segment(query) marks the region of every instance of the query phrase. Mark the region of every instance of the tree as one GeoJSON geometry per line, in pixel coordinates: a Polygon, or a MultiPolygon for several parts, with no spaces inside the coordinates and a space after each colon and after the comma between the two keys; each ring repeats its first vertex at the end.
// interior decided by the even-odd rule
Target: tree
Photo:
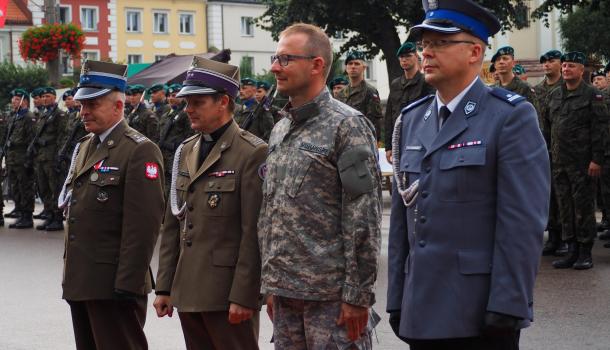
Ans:
{"type": "MultiPolygon", "coordinates": [[[[303,22],[315,24],[325,29],[328,35],[332,35],[338,32],[346,32],[353,34],[341,48],[342,53],[351,48],[358,48],[363,50],[369,59],[382,52],[385,59],[388,73],[391,79],[400,75],[402,71],[395,53],[401,44],[397,28],[402,27],[407,28],[422,21],[424,16],[420,0],[318,0],[302,1],[280,0],[262,0],[268,7],[267,11],[257,19],[257,26],[270,31],[276,40],[283,29],[294,22],[303,22]]],[[[521,10],[525,5],[526,0],[479,0],[482,4],[495,12],[501,20],[505,31],[514,27],[519,28],[523,25],[517,21],[521,10]]]]}
{"type": "Polygon", "coordinates": [[[240,67],[240,75],[242,79],[245,78],[253,78],[253,74],[252,57],[248,56],[243,56],[241,59],[239,67],[240,67]]]}

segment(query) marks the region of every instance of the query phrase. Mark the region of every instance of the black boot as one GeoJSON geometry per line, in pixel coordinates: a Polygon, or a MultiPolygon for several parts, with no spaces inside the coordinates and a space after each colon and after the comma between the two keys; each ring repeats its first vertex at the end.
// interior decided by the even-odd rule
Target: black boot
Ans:
{"type": "Polygon", "coordinates": [[[0,227],[4,227],[4,218],[1,214],[0,217],[0,227]]]}
{"type": "Polygon", "coordinates": [[[553,255],[558,248],[561,241],[560,236],[557,231],[553,230],[549,230],[548,233],[548,238],[543,248],[542,255],[545,256],[553,255]]]}
{"type": "Polygon", "coordinates": [[[606,248],[610,248],[610,242],[606,242],[608,243],[605,243],[603,247],[606,248]]]}
{"type": "Polygon", "coordinates": [[[565,258],[553,261],[552,264],[553,267],[559,269],[564,269],[573,267],[574,263],[578,260],[579,251],[579,247],[578,243],[572,241],[568,243],[568,253],[565,258]]]}
{"type": "Polygon", "coordinates": [[[61,211],[57,211],[53,213],[51,222],[47,225],[45,229],[48,231],[57,231],[62,230],[64,229],[63,222],[63,215],[61,211]]]}
{"type": "Polygon", "coordinates": [[[47,216],[47,217],[42,224],[36,226],[36,229],[39,230],[46,230],[46,227],[51,224],[51,223],[53,219],[52,214],[51,216],[47,216]]]}
{"type": "Polygon", "coordinates": [[[15,208],[10,212],[4,215],[4,217],[9,218],[19,218],[20,216],[20,212],[15,208]]]}
{"type": "Polygon", "coordinates": [[[592,255],[591,254],[593,243],[587,243],[585,244],[580,244],[579,251],[578,260],[574,263],[573,268],[577,270],[582,270],[589,269],[593,267],[592,255]]]}
{"type": "Polygon", "coordinates": [[[596,225],[597,231],[599,232],[604,231],[610,229],[610,223],[608,219],[604,217],[603,217],[601,222],[596,225]]]}
{"type": "Polygon", "coordinates": [[[610,230],[607,230],[603,232],[597,237],[601,240],[610,240],[610,230]]]}
{"type": "Polygon", "coordinates": [[[30,212],[23,212],[20,218],[13,224],[15,229],[21,229],[32,228],[33,226],[33,222],[32,213],[30,212]]]}
{"type": "Polygon", "coordinates": [[[45,210],[43,210],[38,214],[34,214],[33,217],[35,219],[41,219],[46,220],[50,218],[51,214],[49,211],[45,210]]]}
{"type": "Polygon", "coordinates": [[[15,221],[13,223],[9,224],[8,228],[15,228],[16,224],[19,220],[19,219],[22,215],[22,212],[20,211],[12,211],[15,212],[19,213],[19,215],[15,221]]]}
{"type": "Polygon", "coordinates": [[[568,253],[568,250],[569,248],[567,243],[563,241],[560,241],[560,243],[554,254],[554,256],[559,256],[557,257],[564,256],[568,253]]]}

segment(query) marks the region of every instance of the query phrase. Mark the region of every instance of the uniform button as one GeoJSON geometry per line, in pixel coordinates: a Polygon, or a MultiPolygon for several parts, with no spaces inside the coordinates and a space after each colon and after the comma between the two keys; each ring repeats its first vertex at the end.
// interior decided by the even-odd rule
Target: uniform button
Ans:
{"type": "Polygon", "coordinates": [[[75,218],[71,217],[69,220],[69,221],[71,224],[75,223],[76,219],[75,221],[75,218]]]}
{"type": "Polygon", "coordinates": [[[74,241],[75,239],[75,235],[71,234],[70,236],[69,234],[69,241],[74,241]]]}
{"type": "Polygon", "coordinates": [[[77,200],[76,199],[72,199],[71,201],[71,205],[75,205],[77,202],[77,200]]]}
{"type": "Polygon", "coordinates": [[[188,206],[188,210],[191,211],[195,210],[193,209],[195,208],[191,205],[192,206],[188,206]]]}
{"type": "Polygon", "coordinates": [[[420,223],[422,223],[422,224],[426,223],[427,219],[425,216],[421,216],[420,219],[420,223]]]}
{"type": "Polygon", "coordinates": [[[190,240],[188,240],[184,243],[186,243],[186,246],[191,247],[192,245],[192,241],[190,240]]]}
{"type": "Polygon", "coordinates": [[[408,164],[410,163],[406,162],[405,161],[404,166],[408,167],[410,165],[408,164]]]}
{"type": "Polygon", "coordinates": [[[424,240],[420,240],[418,243],[420,247],[425,247],[426,243],[426,241],[424,240]]]}
{"type": "Polygon", "coordinates": [[[425,169],[426,173],[430,173],[431,171],[431,167],[429,166],[428,165],[425,169]]]}
{"type": "Polygon", "coordinates": [[[189,223],[188,226],[189,229],[191,229],[195,226],[191,223],[189,223]]]}
{"type": "Polygon", "coordinates": [[[422,198],[427,198],[429,196],[429,192],[427,191],[422,191],[421,196],[422,194],[422,198]]]}

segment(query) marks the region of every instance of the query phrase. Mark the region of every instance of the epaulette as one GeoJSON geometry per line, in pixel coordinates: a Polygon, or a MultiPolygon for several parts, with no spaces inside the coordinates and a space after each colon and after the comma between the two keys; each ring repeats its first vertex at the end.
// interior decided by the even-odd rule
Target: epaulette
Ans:
{"type": "Polygon", "coordinates": [[[436,96],[433,94],[430,95],[426,96],[418,100],[413,102],[405,107],[401,110],[401,114],[403,114],[414,108],[419,106],[436,96]]]}
{"type": "Polygon", "coordinates": [[[260,145],[265,143],[265,141],[247,131],[241,131],[240,134],[241,137],[253,146],[256,147],[260,145]]]}
{"type": "Polygon", "coordinates": [[[78,142],[81,143],[87,140],[93,136],[93,133],[90,133],[84,136],[80,139],[79,138],[78,142]]]}
{"type": "Polygon", "coordinates": [[[197,133],[188,138],[181,142],[183,143],[181,144],[185,144],[193,140],[199,136],[200,136],[200,133],[197,133]]]}
{"type": "Polygon", "coordinates": [[[520,95],[505,89],[499,87],[495,87],[491,89],[490,93],[495,97],[503,101],[512,105],[516,105],[521,102],[526,100],[526,98],[520,95]]]}
{"type": "Polygon", "coordinates": [[[136,143],[140,143],[149,139],[145,136],[136,131],[137,130],[131,129],[133,130],[128,130],[125,134],[125,135],[136,143]]]}

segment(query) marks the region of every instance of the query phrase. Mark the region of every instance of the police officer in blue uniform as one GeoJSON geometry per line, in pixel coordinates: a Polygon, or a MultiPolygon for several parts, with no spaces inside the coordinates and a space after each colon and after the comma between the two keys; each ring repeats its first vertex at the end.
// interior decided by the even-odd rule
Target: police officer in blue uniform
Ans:
{"type": "Polygon", "coordinates": [[[518,349],[520,330],[528,326],[533,316],[533,291],[548,213],[550,186],[550,168],[547,149],[540,130],[535,109],[524,97],[500,88],[488,88],[479,78],[488,38],[500,30],[500,22],[490,11],[471,0],[423,0],[426,16],[423,23],[412,28],[411,35],[422,51],[425,78],[438,92],[406,107],[397,121],[394,134],[393,161],[395,178],[390,223],[387,309],[394,332],[408,342],[412,350],[433,349],[518,349]]]}

